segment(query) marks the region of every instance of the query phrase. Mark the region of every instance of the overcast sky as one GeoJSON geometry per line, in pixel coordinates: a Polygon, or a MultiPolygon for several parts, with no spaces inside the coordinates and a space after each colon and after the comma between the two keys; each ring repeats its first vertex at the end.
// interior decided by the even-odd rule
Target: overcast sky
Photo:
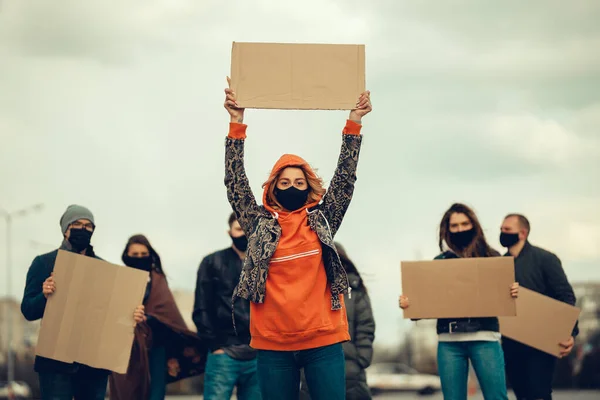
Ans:
{"type": "MultiPolygon", "coordinates": [[[[494,2],[470,1],[329,0],[279,1],[162,0],[146,1],[54,0],[50,2],[2,0],[0,12],[0,207],[11,211],[43,201],[44,211],[15,220],[13,294],[21,297],[26,271],[35,255],[54,249],[62,240],[58,220],[69,203],[86,204],[96,215],[97,230],[92,241],[100,257],[117,263],[129,235],[145,232],[162,257],[172,288],[194,289],[197,266],[204,255],[230,245],[226,223],[229,211],[223,179],[224,140],[229,118],[222,106],[225,77],[229,72],[232,41],[346,43],[366,45],[367,83],[375,110],[365,118],[356,193],[338,237],[367,279],[377,320],[377,341],[392,344],[411,323],[403,321],[396,302],[400,289],[400,260],[431,259],[436,255],[437,226],[444,211],[456,200],[475,207],[491,244],[501,251],[497,238],[502,217],[508,212],[524,212],[532,222],[531,241],[558,254],[571,281],[600,280],[600,129],[600,4],[595,0],[494,2]]],[[[328,182],[336,164],[346,112],[248,110],[247,170],[257,197],[274,162],[284,151],[304,156],[328,182]]],[[[2,229],[0,251],[4,275],[4,234],[2,229]]]]}

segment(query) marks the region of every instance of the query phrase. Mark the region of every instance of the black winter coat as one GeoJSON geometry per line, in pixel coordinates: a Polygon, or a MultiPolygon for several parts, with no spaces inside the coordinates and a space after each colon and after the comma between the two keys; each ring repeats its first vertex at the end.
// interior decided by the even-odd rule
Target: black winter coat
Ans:
{"type": "MultiPolygon", "coordinates": [[[[352,290],[350,299],[346,293],[345,302],[351,341],[343,343],[343,347],[346,363],[346,400],[371,400],[371,394],[366,379],[365,369],[370,366],[373,354],[373,343],[375,336],[375,325],[369,295],[361,284],[360,276],[348,272],[349,283],[352,290]]],[[[302,386],[300,400],[309,400],[310,398],[304,374],[302,374],[302,386]]]]}

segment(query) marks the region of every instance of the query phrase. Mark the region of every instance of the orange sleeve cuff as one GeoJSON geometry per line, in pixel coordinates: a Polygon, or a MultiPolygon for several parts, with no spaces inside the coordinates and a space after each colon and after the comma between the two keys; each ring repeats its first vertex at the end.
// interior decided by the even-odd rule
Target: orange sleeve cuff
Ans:
{"type": "Polygon", "coordinates": [[[351,120],[347,120],[345,126],[343,130],[343,134],[354,135],[360,135],[362,125],[355,122],[351,120]]]}
{"type": "Polygon", "coordinates": [[[231,122],[229,125],[229,130],[228,137],[232,139],[241,140],[246,139],[246,133],[247,125],[239,123],[235,123],[231,122]]]}

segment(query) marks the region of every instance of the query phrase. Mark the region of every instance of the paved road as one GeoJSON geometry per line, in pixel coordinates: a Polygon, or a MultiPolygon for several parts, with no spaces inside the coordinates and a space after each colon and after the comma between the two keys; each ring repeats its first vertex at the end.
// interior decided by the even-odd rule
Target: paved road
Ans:
{"type": "MultiPolygon", "coordinates": [[[[598,400],[600,397],[600,391],[576,392],[568,392],[562,391],[560,392],[555,392],[553,396],[553,400],[598,400]]],[[[443,396],[440,394],[429,396],[419,396],[415,394],[397,393],[389,393],[391,394],[382,395],[374,397],[374,400],[432,400],[443,400],[443,396]]],[[[201,400],[201,396],[169,396],[166,400],[201,400]]],[[[468,398],[470,400],[483,400],[483,396],[479,394],[468,398]]],[[[510,392],[509,397],[510,400],[514,400],[514,396],[510,392]]]]}

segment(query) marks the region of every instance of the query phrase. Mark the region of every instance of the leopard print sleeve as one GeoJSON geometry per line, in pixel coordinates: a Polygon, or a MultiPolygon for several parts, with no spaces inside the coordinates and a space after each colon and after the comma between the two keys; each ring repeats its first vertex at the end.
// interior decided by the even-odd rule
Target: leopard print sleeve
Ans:
{"type": "Polygon", "coordinates": [[[225,185],[227,189],[227,198],[243,230],[249,235],[260,213],[260,209],[253,194],[245,171],[244,162],[244,140],[234,139],[227,137],[226,141],[225,164],[225,185]]]}
{"type": "Polygon", "coordinates": [[[354,189],[355,183],[357,179],[356,173],[362,139],[362,135],[357,135],[343,134],[343,141],[337,167],[329,187],[324,197],[321,208],[327,219],[332,236],[335,236],[340,226],[351,201],[354,189]]]}

